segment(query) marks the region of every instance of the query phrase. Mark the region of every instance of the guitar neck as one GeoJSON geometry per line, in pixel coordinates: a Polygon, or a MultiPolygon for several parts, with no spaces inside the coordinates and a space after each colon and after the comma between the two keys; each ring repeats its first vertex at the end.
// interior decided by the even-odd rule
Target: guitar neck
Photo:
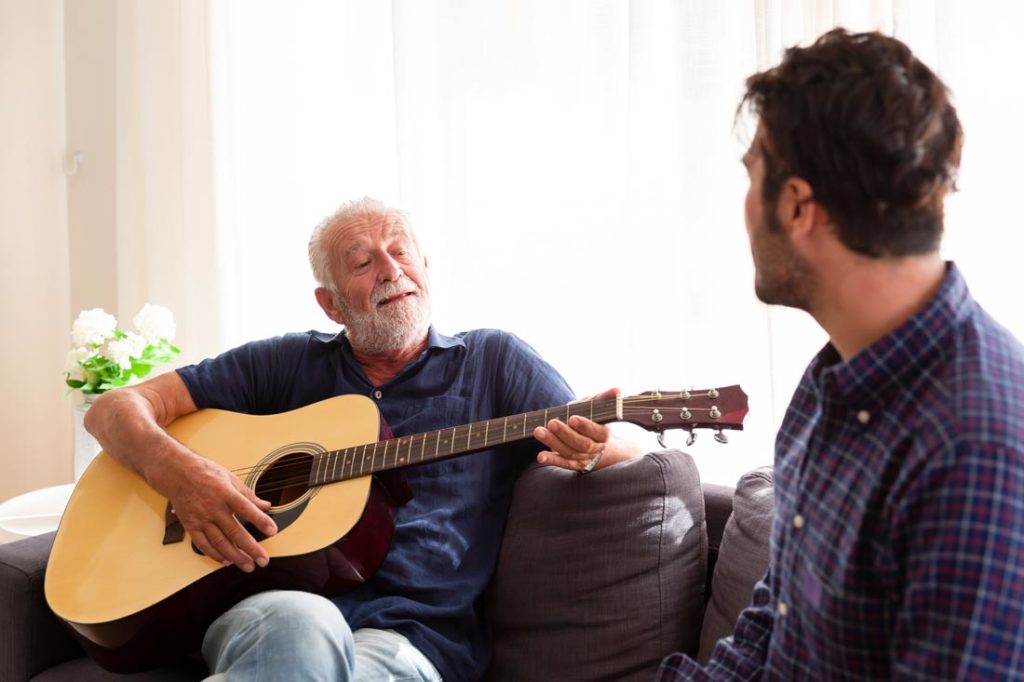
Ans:
{"type": "Polygon", "coordinates": [[[310,476],[310,486],[316,486],[369,475],[375,473],[467,454],[531,438],[534,429],[556,418],[566,423],[572,415],[583,416],[597,423],[604,423],[622,420],[622,397],[612,397],[581,402],[493,419],[321,453],[317,455],[310,476]]]}

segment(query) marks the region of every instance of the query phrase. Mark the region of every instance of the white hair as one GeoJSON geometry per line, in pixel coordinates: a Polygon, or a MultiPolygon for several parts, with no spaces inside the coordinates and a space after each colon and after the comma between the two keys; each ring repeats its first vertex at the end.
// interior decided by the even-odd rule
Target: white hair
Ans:
{"type": "Polygon", "coordinates": [[[308,255],[314,277],[319,285],[336,294],[331,264],[331,253],[323,245],[324,239],[335,226],[353,218],[369,219],[381,216],[389,216],[399,220],[408,232],[414,244],[418,244],[409,224],[408,215],[402,210],[389,206],[380,200],[365,196],[363,198],[352,200],[343,204],[336,210],[321,221],[313,230],[308,245],[308,255]]]}

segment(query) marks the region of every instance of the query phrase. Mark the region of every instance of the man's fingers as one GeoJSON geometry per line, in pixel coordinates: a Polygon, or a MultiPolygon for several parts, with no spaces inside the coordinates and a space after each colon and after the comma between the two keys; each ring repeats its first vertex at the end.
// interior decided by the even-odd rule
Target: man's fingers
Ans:
{"type": "Polygon", "coordinates": [[[586,465],[588,461],[576,458],[569,459],[561,456],[555,452],[547,452],[539,453],[542,458],[541,463],[575,471],[581,471],[586,465]]]}
{"type": "Polygon", "coordinates": [[[557,448],[562,455],[583,454],[596,454],[607,440],[609,435],[607,427],[595,423],[583,417],[574,416],[569,419],[569,425],[557,420],[549,422],[547,430],[557,442],[564,444],[565,448],[557,448]]]}
{"type": "Polygon", "coordinates": [[[569,453],[571,449],[568,444],[562,441],[554,432],[547,428],[543,427],[537,427],[533,433],[534,437],[547,447],[550,451],[564,455],[569,453]]]}
{"type": "Polygon", "coordinates": [[[206,533],[200,530],[188,531],[193,542],[200,552],[212,559],[220,563],[229,563],[211,543],[207,537],[206,533]]]}
{"type": "Polygon", "coordinates": [[[261,531],[264,535],[269,536],[276,534],[277,528],[272,518],[266,513],[272,506],[270,502],[256,497],[254,492],[243,486],[243,491],[241,496],[233,500],[232,509],[235,516],[252,524],[261,531]]]}

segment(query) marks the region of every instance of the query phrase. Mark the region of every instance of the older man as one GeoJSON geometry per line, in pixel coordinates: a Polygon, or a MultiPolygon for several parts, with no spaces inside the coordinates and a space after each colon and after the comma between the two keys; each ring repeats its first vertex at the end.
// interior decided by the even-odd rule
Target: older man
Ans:
{"type": "Polygon", "coordinates": [[[746,99],[760,123],[744,160],[750,181],[745,214],[755,269],[755,290],[763,301],[807,310],[831,337],[802,377],[775,444],[776,501],[770,568],[736,625],[734,636],[719,642],[706,669],[678,653],[666,659],[657,679],[772,680],[989,680],[1022,679],[1024,642],[1024,348],[974,301],[958,268],[939,257],[945,195],[953,186],[961,149],[961,128],[945,86],[903,43],[877,33],[853,34],[835,29],[809,47],[789,49],[780,65],[748,78],[746,99]]]}
{"type": "MultiPolygon", "coordinates": [[[[263,502],[233,474],[172,439],[161,427],[199,408],[214,407],[255,414],[278,413],[346,392],[371,396],[396,437],[567,403],[573,396],[561,376],[516,336],[496,330],[476,330],[445,337],[430,326],[430,289],[426,262],[404,213],[367,198],[345,205],[315,228],[309,243],[310,262],[319,285],[315,298],[330,319],[345,326],[342,334],[298,333],[246,344],[215,358],[103,396],[90,411],[87,426],[113,457],[139,472],[154,489],[167,497],[197,547],[215,560],[251,571],[267,564],[269,555],[237,521],[247,521],[269,536],[277,530],[263,502]]],[[[533,434],[550,449],[542,452],[535,442],[406,469],[415,496],[399,510],[390,552],[375,576],[354,591],[333,600],[295,591],[262,592],[239,603],[209,626],[202,652],[213,672],[248,680],[296,680],[477,679],[486,667],[491,651],[478,603],[494,568],[515,476],[531,458],[580,471],[596,460],[599,468],[637,454],[637,448],[611,437],[607,428],[573,416],[573,427],[553,421],[533,434]]]]}

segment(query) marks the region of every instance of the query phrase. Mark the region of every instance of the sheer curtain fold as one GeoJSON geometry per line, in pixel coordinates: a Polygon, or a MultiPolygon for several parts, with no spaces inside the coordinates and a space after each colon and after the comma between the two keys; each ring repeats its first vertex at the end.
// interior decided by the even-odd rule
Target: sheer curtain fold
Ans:
{"type": "Polygon", "coordinates": [[[116,201],[117,309],[126,322],[146,302],[160,303],[175,312],[180,344],[187,359],[199,359],[221,349],[217,314],[217,253],[215,233],[211,103],[207,6],[204,0],[189,0],[178,3],[155,3],[139,1],[117,3],[116,121],[116,201]]]}

